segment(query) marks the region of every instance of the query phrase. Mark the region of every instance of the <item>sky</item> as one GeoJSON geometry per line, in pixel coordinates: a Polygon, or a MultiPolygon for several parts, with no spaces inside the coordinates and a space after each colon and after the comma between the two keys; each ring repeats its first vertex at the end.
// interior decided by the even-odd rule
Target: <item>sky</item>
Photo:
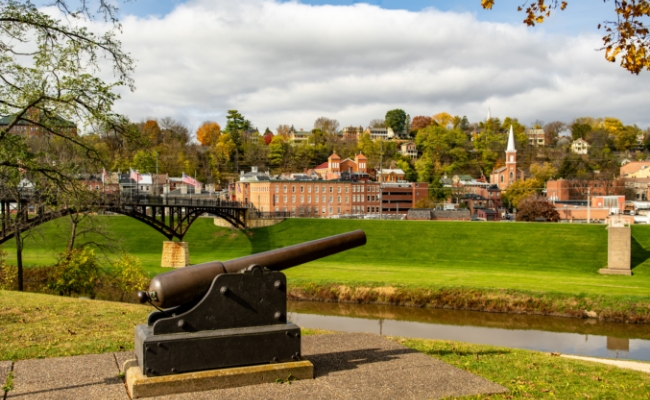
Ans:
{"type": "Polygon", "coordinates": [[[135,122],[151,118],[171,117],[184,123],[194,132],[203,121],[216,121],[225,127],[227,110],[235,108],[261,130],[285,124],[308,130],[319,117],[335,118],[343,126],[367,126],[371,119],[383,118],[390,109],[401,108],[412,117],[443,112],[468,117],[471,123],[485,119],[489,107],[493,117],[513,117],[525,124],[556,121],[570,122],[575,118],[612,116],[645,129],[650,126],[647,97],[650,87],[650,72],[633,75],[614,64],[606,62],[600,48],[602,33],[595,27],[604,20],[614,18],[612,1],[570,0],[566,11],[557,11],[545,24],[532,28],[522,25],[523,15],[515,10],[524,0],[497,0],[493,11],[482,10],[480,0],[346,1],[216,0],[134,0],[119,4],[122,33],[118,35],[124,49],[136,59],[135,92],[123,90],[115,108],[135,122]]]}

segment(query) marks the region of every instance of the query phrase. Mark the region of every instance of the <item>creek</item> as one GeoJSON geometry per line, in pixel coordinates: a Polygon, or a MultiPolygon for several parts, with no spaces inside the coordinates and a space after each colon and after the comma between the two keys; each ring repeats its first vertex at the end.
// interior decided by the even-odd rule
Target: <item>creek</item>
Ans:
{"type": "Polygon", "coordinates": [[[288,301],[288,318],[301,327],[346,332],[367,332],[382,335],[429,339],[451,340],[473,343],[586,356],[650,361],[650,326],[646,324],[631,324],[604,322],[593,319],[579,319],[534,315],[493,313],[459,310],[420,308],[384,305],[294,301],[288,301]]]}

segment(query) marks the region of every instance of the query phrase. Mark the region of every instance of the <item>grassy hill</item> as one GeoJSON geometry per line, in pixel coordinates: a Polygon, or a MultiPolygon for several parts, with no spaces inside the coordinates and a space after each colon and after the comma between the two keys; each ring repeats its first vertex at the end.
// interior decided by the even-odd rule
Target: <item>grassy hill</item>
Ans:
{"type": "MultiPolygon", "coordinates": [[[[634,277],[602,276],[596,272],[607,263],[607,230],[601,225],[402,221],[292,219],[271,227],[242,232],[216,227],[210,218],[201,218],[192,226],[185,238],[189,245],[192,263],[229,259],[362,228],[368,236],[368,245],[286,271],[290,281],[300,285],[309,282],[318,284],[331,283],[378,286],[457,287],[492,289],[508,289],[559,293],[614,296],[633,299],[650,296],[650,227],[633,226],[633,255],[634,277]]],[[[138,256],[151,274],[167,271],[159,267],[164,237],[149,227],[126,216],[100,217],[113,237],[114,248],[138,256]]],[[[66,243],[67,231],[65,220],[61,219],[42,226],[38,234],[28,240],[24,258],[26,264],[33,266],[53,264],[66,243]]],[[[16,259],[12,243],[6,243],[4,247],[9,254],[9,263],[16,259]]]]}

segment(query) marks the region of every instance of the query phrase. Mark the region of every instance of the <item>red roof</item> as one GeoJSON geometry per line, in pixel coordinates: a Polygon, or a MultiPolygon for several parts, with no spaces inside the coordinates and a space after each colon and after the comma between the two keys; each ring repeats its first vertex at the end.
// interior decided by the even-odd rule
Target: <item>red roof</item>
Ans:
{"type": "Polygon", "coordinates": [[[325,162],[315,167],[314,170],[323,169],[327,169],[329,166],[328,162],[325,162]]]}
{"type": "Polygon", "coordinates": [[[340,157],[335,153],[334,153],[328,158],[333,159],[340,159],[340,157]]]}

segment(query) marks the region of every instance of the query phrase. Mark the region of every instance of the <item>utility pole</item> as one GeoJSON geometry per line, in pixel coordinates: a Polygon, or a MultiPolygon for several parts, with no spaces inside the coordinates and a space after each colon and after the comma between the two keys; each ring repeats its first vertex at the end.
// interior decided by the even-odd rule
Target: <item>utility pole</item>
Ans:
{"type": "Polygon", "coordinates": [[[154,185],[154,196],[156,196],[158,195],[157,191],[158,171],[158,151],[156,151],[156,173],[154,185]]]}

